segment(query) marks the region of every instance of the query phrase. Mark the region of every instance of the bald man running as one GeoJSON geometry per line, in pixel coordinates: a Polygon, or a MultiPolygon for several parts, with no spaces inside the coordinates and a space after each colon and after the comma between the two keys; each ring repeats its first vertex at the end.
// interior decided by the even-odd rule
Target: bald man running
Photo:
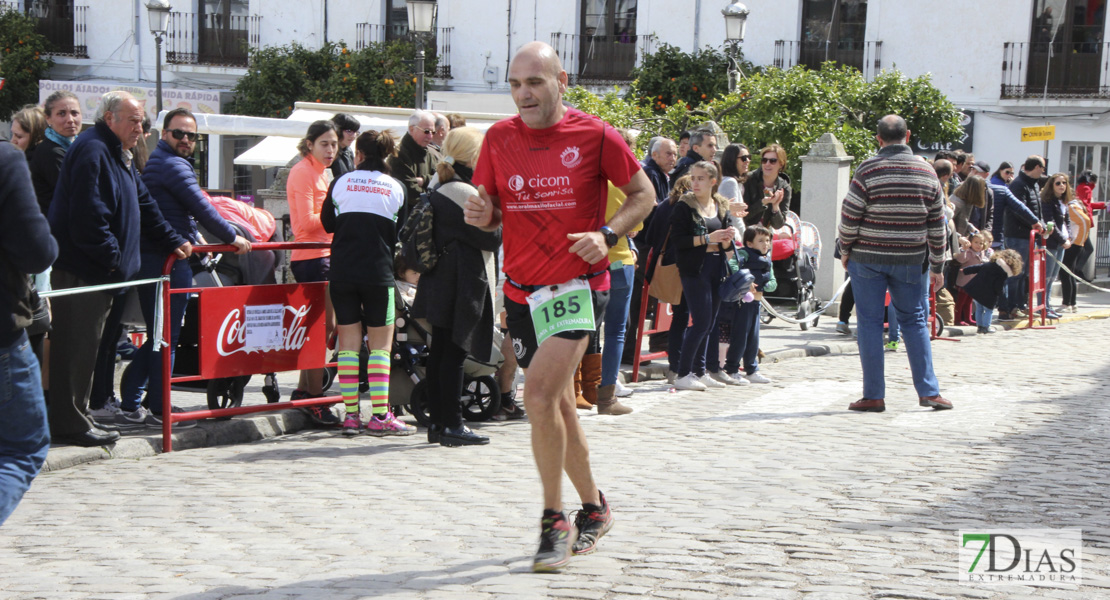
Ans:
{"type": "Polygon", "coordinates": [[[486,134],[473,181],[479,188],[479,196],[471,196],[465,208],[466,222],[490,231],[503,223],[506,312],[517,359],[526,372],[524,400],[532,428],[532,448],[542,483],[544,507],[539,548],[532,569],[538,572],[558,571],[568,563],[571,554],[589,554],[614,522],[608,504],[592,478],[587,442],[576,415],[572,376],[603,313],[609,290],[608,249],[646,217],[655,202],[650,181],[616,131],[598,119],[562,104],[568,78],[554,49],[541,42],[525,44],[510,63],[509,84],[520,115],[496,123],[486,134]],[[584,504],[571,525],[562,509],[561,486],[564,469],[584,504]],[[607,181],[611,181],[628,196],[624,204],[606,224],[607,181]]]}

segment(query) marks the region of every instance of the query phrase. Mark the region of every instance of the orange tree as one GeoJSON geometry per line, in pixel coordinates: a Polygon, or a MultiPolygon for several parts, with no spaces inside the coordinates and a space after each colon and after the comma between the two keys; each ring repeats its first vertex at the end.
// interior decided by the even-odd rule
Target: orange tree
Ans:
{"type": "Polygon", "coordinates": [[[0,8],[0,77],[4,78],[3,87],[0,91],[0,119],[7,119],[9,115],[25,105],[38,103],[39,82],[54,65],[54,61],[47,55],[49,44],[45,37],[36,32],[35,20],[16,10],[0,8]]]}
{"type": "MultiPolygon", "coordinates": [[[[234,89],[235,96],[228,111],[233,114],[282,118],[291,114],[295,101],[310,101],[341,104],[405,107],[414,105],[415,77],[412,64],[415,52],[413,45],[402,40],[383,43],[374,43],[360,50],[351,50],[344,44],[327,44],[315,51],[295,43],[287,46],[269,47],[252,51],[247,74],[239,79],[234,89]]],[[[434,56],[425,62],[426,72],[434,72],[436,62],[434,56]]]]}

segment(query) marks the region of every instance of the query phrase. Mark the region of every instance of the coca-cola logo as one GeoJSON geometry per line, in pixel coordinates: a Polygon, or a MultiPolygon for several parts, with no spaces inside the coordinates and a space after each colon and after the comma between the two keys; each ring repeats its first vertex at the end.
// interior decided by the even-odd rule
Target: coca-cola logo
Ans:
{"type": "Polygon", "coordinates": [[[220,356],[230,356],[237,353],[299,351],[308,339],[306,320],[311,308],[310,303],[297,307],[285,305],[284,309],[281,341],[280,345],[267,347],[250,347],[246,345],[247,329],[241,308],[233,308],[223,320],[219,330],[217,342],[217,351],[220,356]]]}

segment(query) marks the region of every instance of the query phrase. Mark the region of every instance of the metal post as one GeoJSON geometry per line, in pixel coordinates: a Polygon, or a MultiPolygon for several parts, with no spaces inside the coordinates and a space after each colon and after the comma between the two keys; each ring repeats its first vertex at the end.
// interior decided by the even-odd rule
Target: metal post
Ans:
{"type": "Polygon", "coordinates": [[[728,72],[728,90],[730,94],[735,93],[738,81],[738,71],[737,50],[738,44],[734,42],[729,44],[728,61],[729,61],[728,72]]]}
{"type": "Polygon", "coordinates": [[[420,109],[424,109],[424,98],[423,93],[424,89],[424,71],[425,53],[421,36],[418,32],[414,34],[416,42],[416,56],[415,60],[417,81],[415,95],[415,108],[420,109]]]}
{"type": "Polygon", "coordinates": [[[156,35],[156,116],[161,113],[163,107],[162,90],[162,72],[161,63],[162,41],[162,35],[156,35]]]}

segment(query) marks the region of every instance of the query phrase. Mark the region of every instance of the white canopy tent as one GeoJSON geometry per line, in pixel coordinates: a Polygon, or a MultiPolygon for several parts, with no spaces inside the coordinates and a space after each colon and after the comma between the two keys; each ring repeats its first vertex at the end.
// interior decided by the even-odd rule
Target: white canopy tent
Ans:
{"type": "MultiPolygon", "coordinates": [[[[340,112],[348,113],[356,118],[362,126],[362,130],[392,130],[399,138],[407,132],[408,120],[412,113],[412,109],[297,102],[289,118],[281,119],[228,115],[196,114],[198,133],[221,135],[242,135],[267,136],[263,140],[234,159],[234,164],[264,167],[283,167],[298,154],[296,146],[305,133],[309,124],[317,120],[328,119],[340,112]]],[[[467,121],[467,125],[485,131],[496,121],[512,116],[507,114],[479,113],[460,113],[467,121]]],[[[157,122],[163,121],[166,111],[159,115],[157,122]]]]}

